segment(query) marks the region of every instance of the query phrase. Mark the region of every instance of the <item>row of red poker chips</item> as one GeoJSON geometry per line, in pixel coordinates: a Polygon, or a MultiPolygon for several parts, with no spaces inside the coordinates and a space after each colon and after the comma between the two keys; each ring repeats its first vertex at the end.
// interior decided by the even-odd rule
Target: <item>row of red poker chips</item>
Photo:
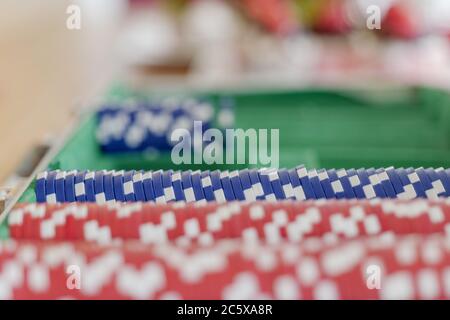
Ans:
{"type": "Polygon", "coordinates": [[[423,237],[419,235],[397,236],[391,232],[383,235],[341,242],[335,245],[329,245],[316,238],[309,238],[301,244],[266,245],[243,243],[237,240],[223,240],[211,246],[197,246],[183,247],[169,244],[155,246],[127,241],[122,245],[101,246],[84,242],[33,242],[9,240],[0,244],[0,299],[59,299],[63,298],[92,299],[300,299],[450,299],[450,238],[437,235],[423,237]]]}
{"type": "Polygon", "coordinates": [[[432,201],[420,199],[414,201],[394,200],[383,200],[361,201],[353,200],[257,202],[248,203],[242,202],[194,204],[177,203],[173,204],[133,203],[118,203],[110,205],[86,204],[23,204],[18,206],[10,213],[9,220],[10,237],[16,239],[67,240],[84,240],[107,244],[116,240],[137,239],[144,243],[155,244],[173,241],[180,245],[188,245],[194,243],[209,245],[217,240],[231,238],[240,238],[248,242],[262,240],[274,244],[287,240],[291,242],[298,242],[308,237],[322,237],[330,242],[362,236],[379,234],[390,231],[396,234],[411,234],[450,233],[450,201],[442,199],[432,201]]]}

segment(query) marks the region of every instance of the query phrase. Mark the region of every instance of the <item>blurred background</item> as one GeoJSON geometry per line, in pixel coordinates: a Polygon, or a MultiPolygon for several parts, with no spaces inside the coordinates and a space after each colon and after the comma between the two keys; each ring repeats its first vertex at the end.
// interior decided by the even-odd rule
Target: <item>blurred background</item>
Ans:
{"type": "Polygon", "coordinates": [[[13,171],[32,145],[51,138],[50,133],[58,133],[66,128],[72,114],[95,100],[117,79],[125,80],[132,85],[157,88],[196,87],[214,88],[235,87],[359,86],[389,86],[393,84],[425,84],[450,89],[450,1],[444,0],[169,0],[80,0],[74,1],[34,0],[23,1],[3,0],[0,7],[0,180],[13,171]],[[79,8],[79,28],[67,24],[73,17],[73,8],[79,8]]]}

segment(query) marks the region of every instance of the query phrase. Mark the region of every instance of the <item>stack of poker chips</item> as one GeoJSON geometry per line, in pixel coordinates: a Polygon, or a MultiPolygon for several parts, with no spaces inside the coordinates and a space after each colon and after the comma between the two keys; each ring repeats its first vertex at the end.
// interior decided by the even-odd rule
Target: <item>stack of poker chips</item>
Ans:
{"type": "Polygon", "coordinates": [[[175,203],[169,204],[141,203],[117,203],[113,205],[81,204],[23,204],[16,207],[9,215],[9,232],[11,238],[19,240],[61,240],[94,242],[100,244],[111,244],[116,241],[133,240],[152,245],[172,243],[182,246],[193,245],[208,246],[225,239],[237,239],[247,243],[259,243],[280,244],[284,242],[299,243],[308,238],[320,238],[327,242],[336,242],[341,239],[348,239],[392,233],[397,235],[418,234],[426,235],[433,233],[450,236],[450,202],[446,199],[431,201],[418,199],[413,201],[395,200],[375,200],[367,201],[351,200],[317,201],[239,202],[196,204],[175,203]]]}
{"type": "Polygon", "coordinates": [[[398,236],[390,233],[372,237],[330,244],[314,238],[306,239],[301,244],[284,243],[280,245],[251,244],[233,240],[224,240],[209,246],[181,246],[172,244],[152,245],[130,242],[103,246],[79,242],[20,242],[10,241],[0,246],[0,299],[232,299],[236,300],[255,299],[450,299],[450,248],[448,239],[438,235],[424,237],[419,235],[398,236]]]}
{"type": "Polygon", "coordinates": [[[113,103],[102,107],[97,111],[97,124],[96,137],[102,151],[107,153],[126,152],[163,152],[168,151],[179,141],[174,141],[171,136],[175,129],[185,129],[192,134],[194,127],[194,121],[200,121],[202,131],[212,127],[224,128],[230,126],[233,120],[231,108],[225,106],[217,111],[209,102],[192,99],[179,99],[168,98],[154,101],[146,99],[134,99],[116,104],[113,103]]]}
{"type": "Polygon", "coordinates": [[[321,199],[353,199],[396,198],[406,200],[421,198],[436,199],[450,196],[450,171],[442,168],[414,168],[346,169],[329,169],[309,170],[302,166],[290,169],[249,169],[230,171],[176,171],[170,170],[146,171],[53,171],[40,173],[37,177],[35,188],[37,202],[57,203],[70,202],[95,202],[100,204],[107,203],[137,201],[150,201],[158,203],[179,202],[205,202],[250,201],[263,200],[274,201],[290,199],[299,201],[321,199]]]}

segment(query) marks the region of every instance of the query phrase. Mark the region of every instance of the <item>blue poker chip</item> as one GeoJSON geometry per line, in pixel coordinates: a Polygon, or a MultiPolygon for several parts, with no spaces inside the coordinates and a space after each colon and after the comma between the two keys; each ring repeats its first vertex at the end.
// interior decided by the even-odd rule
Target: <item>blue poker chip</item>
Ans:
{"type": "Polygon", "coordinates": [[[233,190],[230,178],[229,173],[228,171],[221,171],[220,174],[220,179],[223,191],[224,191],[224,194],[227,201],[232,201],[237,200],[233,191],[233,190]]]}
{"type": "Polygon", "coordinates": [[[434,189],[432,183],[430,179],[426,173],[423,167],[419,167],[414,170],[414,171],[417,175],[423,188],[424,193],[426,198],[431,198],[438,197],[437,192],[435,195],[434,193],[434,189]]]}
{"type": "Polygon", "coordinates": [[[308,178],[310,181],[313,188],[314,193],[316,197],[316,199],[321,199],[325,198],[325,194],[321,184],[316,170],[314,169],[308,171],[308,178]]]}
{"type": "Polygon", "coordinates": [[[443,196],[448,197],[450,196],[450,181],[447,180],[449,179],[441,179],[440,174],[443,173],[445,177],[445,172],[443,172],[443,168],[439,168],[435,170],[432,168],[428,168],[424,170],[426,171],[425,172],[430,179],[434,189],[435,189],[438,194],[439,197],[443,196]]]}
{"type": "Polygon", "coordinates": [[[261,182],[260,183],[258,171],[257,169],[250,169],[252,170],[248,170],[248,174],[253,191],[256,198],[256,200],[264,200],[264,193],[261,182]]]}
{"type": "Polygon", "coordinates": [[[87,202],[96,202],[95,193],[95,189],[94,184],[95,176],[96,172],[92,171],[88,171],[85,175],[84,180],[85,189],[86,199],[87,202]]]}
{"type": "Polygon", "coordinates": [[[403,185],[401,180],[396,171],[393,167],[389,167],[385,169],[385,171],[387,174],[394,189],[396,194],[396,199],[398,196],[398,195],[403,193],[404,191],[403,185]]]}
{"type": "Polygon", "coordinates": [[[196,200],[194,191],[192,185],[191,175],[191,171],[192,170],[182,171],[181,178],[183,190],[185,196],[186,202],[195,202],[196,200]]]}
{"type": "Polygon", "coordinates": [[[55,181],[55,185],[56,201],[60,203],[65,202],[66,202],[65,195],[65,182],[66,172],[64,171],[59,171],[56,176],[55,181]]]}
{"type": "Polygon", "coordinates": [[[331,199],[336,198],[333,189],[331,185],[330,179],[326,170],[324,169],[320,169],[316,171],[321,185],[327,199],[331,199]]]}
{"type": "Polygon", "coordinates": [[[230,172],[230,179],[233,190],[233,192],[237,200],[242,201],[246,200],[245,197],[240,180],[239,176],[239,172],[236,170],[230,172]]]}
{"type": "Polygon", "coordinates": [[[352,168],[347,170],[347,175],[350,182],[350,184],[357,199],[365,199],[366,197],[363,190],[361,182],[356,170],[352,168]]]}
{"type": "Polygon", "coordinates": [[[327,170],[327,173],[332,190],[336,199],[342,199],[346,198],[346,197],[342,183],[339,178],[337,174],[335,169],[331,169],[327,170]]]}
{"type": "Polygon", "coordinates": [[[81,171],[77,173],[75,179],[75,197],[77,202],[86,202],[86,195],[85,188],[84,179],[86,172],[87,171],[81,171]]]}
{"type": "Polygon", "coordinates": [[[264,195],[264,199],[272,201],[276,201],[276,197],[272,188],[268,175],[264,173],[264,169],[259,169],[261,170],[258,170],[259,179],[261,183],[263,189],[264,195]]]}
{"type": "Polygon", "coordinates": [[[370,168],[365,171],[365,172],[374,190],[377,197],[380,198],[387,198],[387,194],[385,192],[378,174],[375,170],[374,168],[370,168]]]}
{"type": "Polygon", "coordinates": [[[106,202],[115,202],[114,186],[113,181],[113,171],[108,171],[104,173],[103,179],[104,191],[106,202]]]}
{"type": "Polygon", "coordinates": [[[405,171],[407,173],[407,177],[412,184],[416,192],[418,197],[425,198],[426,198],[425,190],[419,176],[418,175],[414,168],[409,168],[405,169],[405,171]]]}
{"type": "Polygon", "coordinates": [[[145,197],[146,201],[155,201],[155,195],[153,187],[152,178],[152,172],[150,171],[146,172],[145,172],[143,176],[143,185],[145,197]]]}
{"type": "Polygon", "coordinates": [[[301,201],[306,200],[306,196],[303,188],[297,174],[294,169],[290,169],[288,170],[282,169],[279,175],[280,175],[280,179],[286,196],[293,194],[293,197],[290,197],[290,198],[301,201]],[[290,187],[285,187],[286,183],[288,183],[290,187]]]}
{"type": "Polygon", "coordinates": [[[123,186],[125,201],[132,202],[136,201],[135,193],[134,189],[133,178],[135,171],[133,170],[129,170],[131,171],[126,171],[123,176],[123,186]]]}
{"type": "Polygon", "coordinates": [[[278,173],[279,172],[275,169],[268,169],[266,173],[268,176],[272,186],[272,189],[274,193],[277,200],[282,200],[286,199],[286,196],[281,185],[280,179],[278,173]]]}
{"type": "Polygon", "coordinates": [[[212,188],[214,194],[215,200],[219,203],[223,203],[227,201],[221,182],[220,175],[220,171],[216,170],[210,173],[212,188]]]}
{"type": "Polygon", "coordinates": [[[215,201],[215,198],[213,190],[211,178],[208,170],[201,172],[201,183],[206,201],[210,202],[211,201],[215,201]]]}
{"type": "Polygon", "coordinates": [[[431,177],[430,171],[433,170],[433,171],[439,178],[444,186],[445,190],[446,190],[445,195],[446,197],[450,197],[450,180],[447,175],[444,169],[445,168],[438,168],[435,170],[431,169],[427,169],[426,171],[431,177]]]}
{"type": "Polygon", "coordinates": [[[296,199],[293,186],[292,186],[287,169],[278,169],[278,174],[283,191],[286,198],[287,199],[296,199]]]}
{"type": "Polygon", "coordinates": [[[78,171],[74,170],[73,171],[69,171],[66,175],[64,183],[65,183],[64,190],[65,188],[65,196],[66,202],[74,202],[76,201],[75,194],[75,177],[78,171]]]}
{"type": "Polygon", "coordinates": [[[249,170],[248,169],[244,169],[239,171],[239,178],[242,186],[242,190],[244,194],[245,200],[250,201],[255,201],[256,199],[256,195],[255,195],[249,174],[249,170]]]}
{"type": "Polygon", "coordinates": [[[351,184],[349,177],[349,175],[346,169],[338,169],[336,172],[337,175],[344,191],[345,198],[348,199],[352,199],[356,198],[356,195],[351,184]]]}
{"type": "Polygon", "coordinates": [[[94,182],[95,200],[96,203],[102,204],[106,202],[106,196],[104,190],[104,181],[103,177],[105,172],[102,170],[100,170],[95,172],[94,182]]]}
{"type": "Polygon", "coordinates": [[[124,182],[123,181],[124,171],[122,170],[120,171],[115,171],[113,174],[113,179],[114,191],[115,199],[120,202],[124,202],[125,200],[124,189],[123,184],[124,182]]]}
{"type": "Polygon", "coordinates": [[[166,202],[172,202],[176,200],[175,194],[172,183],[172,176],[173,170],[167,170],[163,172],[162,177],[162,182],[164,195],[166,202]]]}
{"type": "Polygon", "coordinates": [[[201,182],[201,174],[199,170],[192,172],[191,176],[191,180],[194,193],[196,201],[199,202],[204,202],[206,201],[201,182]]]}
{"type": "Polygon", "coordinates": [[[378,176],[381,185],[387,197],[392,199],[397,197],[396,192],[393,186],[387,173],[384,168],[380,168],[375,171],[375,172],[378,176]]]}
{"type": "Polygon", "coordinates": [[[184,194],[182,186],[181,175],[180,171],[178,171],[173,173],[171,178],[172,180],[172,184],[175,196],[175,200],[178,201],[184,201],[186,200],[184,194]]]}
{"type": "Polygon", "coordinates": [[[35,188],[36,200],[37,202],[41,203],[45,203],[46,201],[46,181],[48,176],[48,172],[44,170],[44,172],[39,173],[36,178],[35,188]]]}
{"type": "Polygon", "coordinates": [[[359,168],[361,169],[356,170],[358,176],[361,184],[360,187],[361,187],[366,199],[372,199],[377,197],[377,195],[375,191],[373,186],[370,181],[367,173],[365,169],[359,168]]]}
{"type": "Polygon", "coordinates": [[[152,179],[153,187],[155,195],[155,201],[158,203],[165,203],[167,202],[164,195],[164,191],[162,183],[162,177],[163,171],[161,170],[157,170],[152,173],[152,179]]]}
{"type": "Polygon", "coordinates": [[[301,185],[305,194],[307,200],[308,199],[316,199],[316,196],[313,190],[313,188],[310,181],[308,177],[308,172],[306,168],[302,165],[301,166],[297,166],[290,174],[291,182],[293,182],[293,180],[299,179],[301,185]]]}
{"type": "Polygon", "coordinates": [[[53,171],[50,171],[48,174],[46,182],[46,202],[49,203],[57,203],[56,196],[55,184],[56,176],[59,171],[57,170],[53,171]]]}
{"type": "Polygon", "coordinates": [[[417,193],[413,185],[410,181],[404,168],[398,168],[394,170],[397,174],[402,184],[404,191],[404,192],[397,195],[398,198],[409,200],[417,198],[417,193]]]}

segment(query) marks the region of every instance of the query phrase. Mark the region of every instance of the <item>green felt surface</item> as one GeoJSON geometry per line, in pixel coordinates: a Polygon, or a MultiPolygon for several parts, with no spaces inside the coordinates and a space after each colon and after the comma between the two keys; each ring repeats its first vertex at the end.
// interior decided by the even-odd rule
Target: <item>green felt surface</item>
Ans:
{"type": "MultiPolygon", "coordinates": [[[[302,163],[309,167],[321,168],[384,167],[388,166],[403,167],[450,167],[450,99],[447,93],[437,90],[425,88],[406,88],[382,93],[370,93],[353,90],[311,89],[298,90],[238,92],[212,92],[194,93],[217,104],[222,97],[232,98],[235,102],[235,128],[279,129],[280,139],[280,167],[293,167],[302,163]]],[[[179,170],[196,168],[212,170],[216,168],[225,169],[249,167],[249,165],[220,165],[216,166],[194,165],[174,166],[170,159],[170,154],[132,154],[108,155],[101,152],[95,140],[96,119],[93,113],[83,121],[61,151],[51,163],[50,168],[68,169],[175,169],[179,170]]],[[[124,88],[117,87],[109,94],[109,98],[124,99],[133,94],[124,88]]],[[[20,201],[35,201],[33,185],[21,197],[20,201]]]]}

